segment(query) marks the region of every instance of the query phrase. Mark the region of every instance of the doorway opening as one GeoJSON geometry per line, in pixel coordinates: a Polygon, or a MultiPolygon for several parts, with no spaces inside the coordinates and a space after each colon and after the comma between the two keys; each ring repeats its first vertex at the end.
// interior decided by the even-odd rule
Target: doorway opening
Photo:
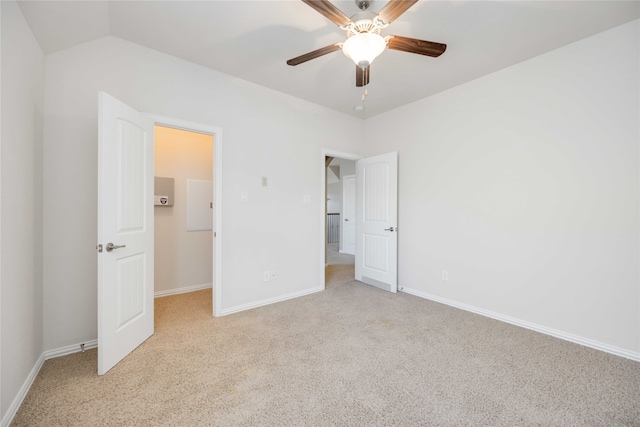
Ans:
{"type": "Polygon", "coordinates": [[[214,135],[155,125],[154,130],[154,168],[155,172],[154,211],[154,297],[160,297],[212,288],[213,284],[213,159],[214,135]]]}
{"type": "MultiPolygon", "coordinates": [[[[323,264],[325,271],[325,288],[334,275],[327,271],[328,230],[326,221],[328,202],[327,198],[328,190],[327,177],[329,166],[335,158],[350,160],[355,162],[355,197],[356,201],[355,240],[355,265],[353,275],[344,276],[337,281],[343,284],[345,279],[354,280],[392,292],[397,292],[397,244],[398,220],[397,216],[398,198],[398,152],[392,152],[365,157],[322,149],[322,193],[325,197],[325,201],[322,205],[322,222],[320,238],[323,264]]],[[[343,217],[342,225],[346,222],[343,217]]]]}
{"type": "Polygon", "coordinates": [[[355,241],[356,217],[355,213],[356,203],[355,184],[356,162],[357,156],[340,153],[324,153],[324,173],[325,201],[323,213],[325,232],[323,250],[325,257],[325,289],[336,287],[353,281],[355,277],[355,241]]]}
{"type": "MultiPolygon", "coordinates": [[[[198,153],[204,158],[196,161],[203,162],[197,176],[191,174],[192,163],[182,158],[179,163],[182,169],[177,171],[182,178],[182,197],[174,200],[182,203],[182,209],[187,211],[178,222],[184,233],[188,234],[186,242],[190,239],[195,241],[195,248],[201,251],[195,258],[190,258],[186,253],[194,250],[186,250],[181,256],[179,268],[195,270],[188,273],[183,272],[189,279],[181,284],[177,274],[172,281],[162,283],[163,289],[156,287],[155,296],[194,291],[212,287],[213,317],[222,312],[222,267],[221,258],[223,242],[222,237],[222,132],[219,128],[153,114],[148,114],[155,124],[155,129],[167,129],[170,134],[192,134],[199,145],[199,149],[188,151],[176,150],[180,143],[175,144],[169,154],[176,157],[193,157],[198,153]],[[203,253],[208,260],[208,276],[206,276],[202,266],[194,267],[194,261],[203,258],[203,253]],[[165,288],[173,282],[173,288],[165,288]]],[[[155,256],[155,280],[157,284],[160,265],[163,261],[156,251],[155,256]]],[[[164,206],[153,208],[160,215],[169,216],[164,206]]],[[[166,170],[158,167],[156,162],[155,177],[161,177],[166,170]]],[[[155,234],[156,242],[154,246],[158,249],[158,234],[155,234]]],[[[159,231],[159,224],[156,222],[155,231],[159,231]]],[[[165,244],[172,245],[176,242],[170,241],[165,244]]],[[[165,220],[155,215],[156,220],[165,220]]],[[[159,160],[157,153],[154,160],[159,160]]],[[[174,178],[174,186],[178,184],[174,178]]],[[[183,239],[180,244],[186,244],[183,239]]]]}

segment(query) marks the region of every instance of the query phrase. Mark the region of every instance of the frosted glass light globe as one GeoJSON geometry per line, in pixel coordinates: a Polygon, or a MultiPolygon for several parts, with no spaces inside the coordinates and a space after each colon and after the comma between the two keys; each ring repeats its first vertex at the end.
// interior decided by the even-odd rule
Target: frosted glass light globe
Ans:
{"type": "Polygon", "coordinates": [[[386,43],[383,37],[378,34],[364,32],[352,36],[345,41],[342,49],[345,55],[350,58],[360,67],[364,69],[372,63],[374,59],[382,53],[386,47],[386,43]]]}

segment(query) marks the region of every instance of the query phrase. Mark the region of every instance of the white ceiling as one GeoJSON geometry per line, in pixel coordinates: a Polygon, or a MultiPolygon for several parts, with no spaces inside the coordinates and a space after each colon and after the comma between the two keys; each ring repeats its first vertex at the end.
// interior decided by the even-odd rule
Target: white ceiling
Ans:
{"type": "MultiPolygon", "coordinates": [[[[19,1],[21,9],[45,53],[50,53],[108,35],[112,35],[275,90],[362,118],[369,117],[439,92],[632,20],[639,18],[640,1],[420,1],[383,31],[383,35],[393,34],[448,44],[446,52],[438,58],[387,50],[373,62],[364,113],[356,113],[353,108],[360,103],[362,88],[355,88],[355,64],[338,51],[294,67],[286,65],[286,60],[318,48],[345,40],[345,32],[300,0],[206,1],[54,1],[27,1],[19,1]]],[[[348,17],[359,11],[353,1],[333,1],[348,17]]],[[[370,10],[378,12],[387,1],[373,0],[370,10]]]]}

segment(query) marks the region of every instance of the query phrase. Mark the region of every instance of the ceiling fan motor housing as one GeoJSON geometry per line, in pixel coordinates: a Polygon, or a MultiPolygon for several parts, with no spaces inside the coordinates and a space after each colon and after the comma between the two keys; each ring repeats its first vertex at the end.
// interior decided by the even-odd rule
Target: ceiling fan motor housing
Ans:
{"type": "Polygon", "coordinates": [[[371,33],[380,34],[381,29],[385,27],[377,18],[375,13],[367,11],[363,11],[352,16],[350,24],[344,28],[347,33],[347,38],[357,34],[366,32],[371,33]]]}

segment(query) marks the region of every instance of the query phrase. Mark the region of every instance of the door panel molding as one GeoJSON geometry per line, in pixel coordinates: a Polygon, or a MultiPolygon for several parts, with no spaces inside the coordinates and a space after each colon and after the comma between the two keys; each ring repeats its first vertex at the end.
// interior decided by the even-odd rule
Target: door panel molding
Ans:
{"type": "Polygon", "coordinates": [[[149,118],[104,92],[99,92],[98,182],[98,245],[107,249],[97,251],[98,315],[98,374],[102,376],[154,333],[153,285],[154,275],[153,257],[154,253],[153,177],[154,167],[154,132],[153,123],[149,118]]]}
{"type": "Polygon", "coordinates": [[[357,187],[357,203],[355,275],[357,280],[393,292],[397,292],[397,222],[398,188],[397,190],[398,159],[397,152],[391,152],[358,160],[356,165],[357,187]]]}

